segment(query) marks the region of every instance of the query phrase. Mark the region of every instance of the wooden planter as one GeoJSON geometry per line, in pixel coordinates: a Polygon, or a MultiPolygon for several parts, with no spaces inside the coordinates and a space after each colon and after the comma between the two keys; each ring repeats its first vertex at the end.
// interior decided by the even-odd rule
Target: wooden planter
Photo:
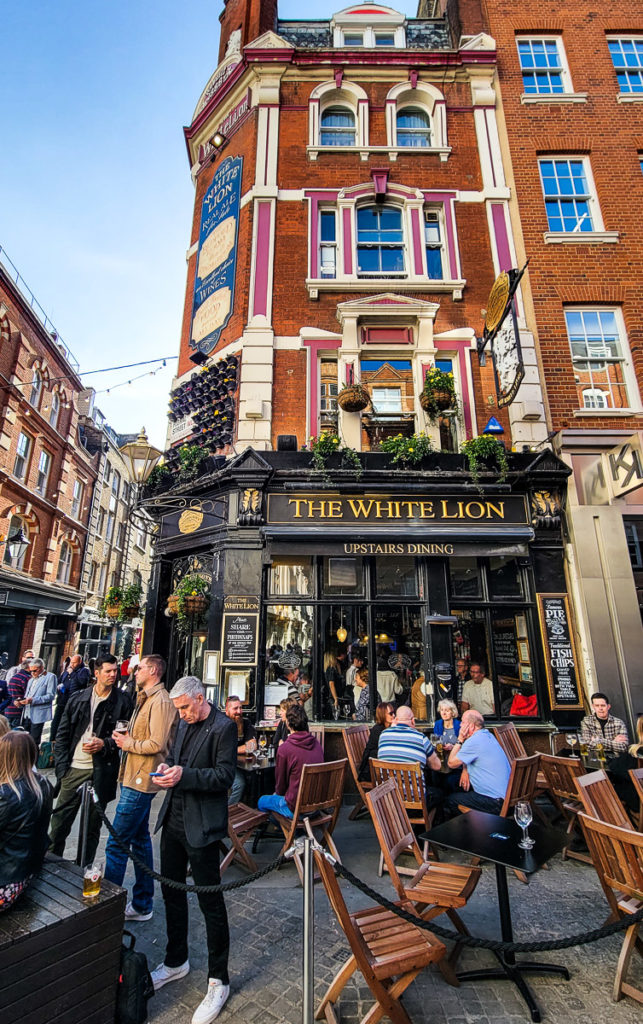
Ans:
{"type": "Polygon", "coordinates": [[[430,393],[422,392],[420,396],[420,403],[424,411],[431,412],[433,404],[440,410],[444,411],[453,407],[454,403],[454,397],[449,391],[437,390],[430,393]]]}
{"type": "Polygon", "coordinates": [[[167,603],[167,610],[173,615],[177,615],[179,608],[179,599],[177,595],[169,595],[167,603]]]}
{"type": "Polygon", "coordinates": [[[122,611],[122,615],[124,619],[130,619],[130,620],[139,615],[140,607],[139,605],[130,606],[124,607],[122,611]]]}
{"type": "Polygon", "coordinates": [[[204,595],[196,594],[198,595],[189,595],[184,598],[184,604],[185,612],[190,615],[202,614],[207,609],[208,601],[204,595]]]}
{"type": "Polygon", "coordinates": [[[345,412],[360,412],[367,408],[370,403],[370,398],[367,392],[361,386],[353,386],[343,389],[338,396],[338,404],[345,412]]]}
{"type": "Polygon", "coordinates": [[[105,609],[106,615],[111,618],[117,618],[119,615],[121,606],[118,604],[114,604],[112,605],[107,605],[105,609]]]}

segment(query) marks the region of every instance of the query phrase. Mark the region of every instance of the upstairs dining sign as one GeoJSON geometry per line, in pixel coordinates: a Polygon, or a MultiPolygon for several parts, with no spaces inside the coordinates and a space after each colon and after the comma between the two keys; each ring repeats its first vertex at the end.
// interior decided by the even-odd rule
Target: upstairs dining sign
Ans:
{"type": "Polygon", "coordinates": [[[362,525],[379,526],[401,526],[436,524],[465,524],[527,525],[529,521],[526,500],[522,495],[506,495],[490,498],[479,498],[448,495],[403,495],[385,496],[378,494],[346,495],[323,493],[302,494],[272,494],[268,495],[267,523],[277,525],[322,525],[326,527],[362,525]]]}

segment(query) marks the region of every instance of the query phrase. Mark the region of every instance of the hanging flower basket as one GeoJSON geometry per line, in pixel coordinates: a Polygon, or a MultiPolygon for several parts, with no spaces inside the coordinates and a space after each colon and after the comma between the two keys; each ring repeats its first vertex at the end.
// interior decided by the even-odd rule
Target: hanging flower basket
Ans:
{"type": "Polygon", "coordinates": [[[178,613],[179,607],[179,598],[177,594],[173,594],[168,597],[167,605],[167,609],[170,614],[175,615],[178,613]]]}
{"type": "Polygon", "coordinates": [[[121,615],[120,613],[121,620],[130,620],[136,617],[138,617],[140,609],[140,605],[132,605],[130,606],[124,606],[121,610],[121,615]]]}
{"type": "Polygon", "coordinates": [[[433,367],[426,374],[423,390],[419,397],[420,404],[431,420],[436,420],[441,413],[450,409],[457,410],[457,402],[453,374],[433,367]]]}
{"type": "Polygon", "coordinates": [[[360,412],[367,408],[370,403],[370,397],[367,391],[359,384],[347,386],[338,394],[338,404],[345,412],[360,412]]]}
{"type": "Polygon", "coordinates": [[[184,597],[184,607],[187,614],[192,615],[202,614],[208,608],[208,600],[206,596],[199,594],[189,595],[184,597]]]}
{"type": "Polygon", "coordinates": [[[120,604],[109,604],[105,606],[105,611],[106,615],[110,618],[118,618],[121,608],[120,604]]]}

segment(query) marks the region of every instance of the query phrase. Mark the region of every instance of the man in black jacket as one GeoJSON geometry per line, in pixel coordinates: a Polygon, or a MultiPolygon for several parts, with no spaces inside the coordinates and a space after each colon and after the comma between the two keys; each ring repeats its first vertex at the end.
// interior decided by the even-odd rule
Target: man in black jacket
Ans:
{"type": "MultiPolygon", "coordinates": [[[[161,875],[185,883],[189,861],[195,885],[218,885],[220,881],[219,858],[219,841],[227,835],[227,792],[233,781],[237,754],[237,728],[234,722],[208,703],[200,680],[190,675],[179,680],[169,694],[181,718],[167,764],[160,765],[154,781],[167,792],[158,817],[156,829],[162,828],[161,843],[161,875]]],[[[218,1015],[229,995],[228,959],[229,934],[226,908],[222,893],[197,896],[205,921],[209,957],[208,992],[192,1017],[192,1024],[210,1024],[218,1015]]],[[[186,975],[190,968],[188,956],[188,906],[187,893],[162,885],[166,913],[167,943],[165,959],[152,974],[155,990],[186,975]]]]}
{"type": "MultiPolygon", "coordinates": [[[[131,704],[128,697],[115,687],[117,676],[117,659],[112,655],[105,655],[96,659],[95,668],[96,683],[92,688],[80,690],[70,697],[60,722],[55,747],[55,772],[60,785],[60,791],[51,820],[50,835],[53,853],[63,856],[65,844],[80,805],[80,796],[76,790],[86,781],[92,782],[102,808],[115,798],[120,760],[120,752],[111,736],[119,720],[128,720],[131,714],[131,704]]],[[[101,823],[92,802],[90,812],[86,852],[87,862],[93,861],[99,842],[101,823]]]]}
{"type": "Polygon", "coordinates": [[[55,741],[62,716],[69,699],[74,693],[87,688],[90,680],[90,671],[83,663],[82,655],[76,653],[71,657],[68,667],[59,677],[55,710],[50,732],[50,739],[52,743],[55,741]]]}

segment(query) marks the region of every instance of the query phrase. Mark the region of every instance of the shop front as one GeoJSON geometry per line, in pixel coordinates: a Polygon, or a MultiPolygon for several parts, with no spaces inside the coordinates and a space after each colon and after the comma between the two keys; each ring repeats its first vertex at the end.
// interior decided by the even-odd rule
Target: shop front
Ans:
{"type": "Polygon", "coordinates": [[[462,698],[471,665],[479,664],[493,685],[489,721],[512,721],[537,731],[576,723],[582,713],[581,684],[566,589],[561,519],[568,469],[550,453],[510,455],[510,471],[505,484],[491,478],[477,490],[458,455],[437,455],[422,472],[393,469],[385,456],[365,455],[361,479],[342,469],[325,479],[311,469],[309,454],[247,451],[186,495],[176,497],[188,510],[164,517],[155,557],[145,633],[145,650],[159,649],[169,656],[171,679],[189,671],[200,675],[221,704],[229,693],[237,694],[258,721],[274,719],[280,701],[297,685],[311,719],[328,724],[352,722],[362,689],[354,678],[356,668],[367,669],[368,700],[363,699],[360,712],[370,722],[379,698],[412,704],[419,721],[433,722],[440,697],[462,698]],[[186,571],[204,577],[211,592],[209,611],[181,629],[166,603],[186,571]]]}

